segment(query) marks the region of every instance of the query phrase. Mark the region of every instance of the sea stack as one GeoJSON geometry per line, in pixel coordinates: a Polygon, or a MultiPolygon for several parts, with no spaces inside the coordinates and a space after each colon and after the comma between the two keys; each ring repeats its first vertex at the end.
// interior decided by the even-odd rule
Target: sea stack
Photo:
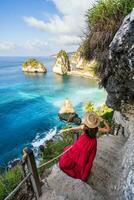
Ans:
{"type": "Polygon", "coordinates": [[[64,120],[65,121],[74,123],[78,125],[81,123],[81,120],[78,115],[75,111],[73,107],[72,103],[69,99],[65,99],[63,104],[60,110],[58,115],[59,115],[60,120],[64,120]]]}
{"type": "Polygon", "coordinates": [[[53,68],[53,72],[54,72],[61,75],[67,74],[67,73],[70,69],[70,65],[69,58],[67,54],[64,50],[61,50],[57,55],[55,64],[53,68]]]}
{"type": "Polygon", "coordinates": [[[22,71],[32,73],[46,73],[47,71],[47,70],[43,64],[39,61],[35,59],[30,59],[26,61],[22,66],[22,71]]]}

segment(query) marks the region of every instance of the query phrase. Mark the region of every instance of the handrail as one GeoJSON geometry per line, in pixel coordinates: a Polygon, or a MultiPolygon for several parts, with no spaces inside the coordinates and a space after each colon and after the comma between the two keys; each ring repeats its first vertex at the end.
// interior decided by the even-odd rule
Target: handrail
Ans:
{"type": "Polygon", "coordinates": [[[38,169],[43,168],[41,167],[45,166],[50,163],[57,159],[61,156],[68,152],[73,146],[72,144],[70,148],[69,148],[65,151],[59,155],[52,159],[43,164],[38,167],[38,169]]]}
{"type": "Polygon", "coordinates": [[[18,185],[5,199],[3,200],[8,200],[12,198],[14,195],[19,189],[27,180],[31,175],[31,173],[28,173],[27,175],[18,185]]]}

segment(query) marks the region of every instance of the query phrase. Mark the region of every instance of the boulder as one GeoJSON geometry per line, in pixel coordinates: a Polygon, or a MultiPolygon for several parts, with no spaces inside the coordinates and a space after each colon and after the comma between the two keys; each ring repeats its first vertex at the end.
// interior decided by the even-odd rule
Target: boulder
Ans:
{"type": "Polygon", "coordinates": [[[54,72],[61,75],[68,74],[66,73],[70,70],[70,66],[69,59],[67,53],[63,50],[61,50],[57,55],[56,61],[54,67],[53,68],[53,72],[54,72]]]}
{"type": "Polygon", "coordinates": [[[30,73],[46,73],[47,71],[47,70],[43,64],[37,60],[35,59],[30,59],[26,61],[22,66],[22,71],[30,73]]]}

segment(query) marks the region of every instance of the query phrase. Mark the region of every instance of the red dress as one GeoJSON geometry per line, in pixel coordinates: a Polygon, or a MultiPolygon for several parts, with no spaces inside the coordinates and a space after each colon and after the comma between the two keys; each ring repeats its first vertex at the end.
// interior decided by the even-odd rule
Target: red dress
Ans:
{"type": "MultiPolygon", "coordinates": [[[[60,169],[70,176],[74,178],[84,180],[82,181],[87,181],[88,179],[88,177],[92,167],[93,161],[95,157],[97,148],[97,141],[96,137],[92,138],[85,133],[83,133],[75,143],[74,143],[72,148],[66,153],[60,157],[59,161],[59,165],[60,169]]],[[[69,146],[67,146],[64,150],[64,151],[71,147],[69,146]]],[[[98,130],[98,128],[96,128],[96,133],[98,130]]]]}

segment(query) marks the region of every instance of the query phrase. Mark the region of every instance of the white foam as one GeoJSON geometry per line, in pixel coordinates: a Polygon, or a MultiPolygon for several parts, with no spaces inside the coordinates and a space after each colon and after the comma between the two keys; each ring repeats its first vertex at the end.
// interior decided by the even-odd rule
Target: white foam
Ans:
{"type": "Polygon", "coordinates": [[[57,132],[57,128],[55,126],[53,130],[52,128],[48,133],[46,131],[45,136],[44,138],[40,138],[40,135],[43,135],[39,133],[38,132],[35,138],[32,142],[32,146],[35,148],[38,148],[39,146],[44,144],[45,142],[45,141],[49,140],[53,138],[53,136],[55,136],[57,132]]]}

